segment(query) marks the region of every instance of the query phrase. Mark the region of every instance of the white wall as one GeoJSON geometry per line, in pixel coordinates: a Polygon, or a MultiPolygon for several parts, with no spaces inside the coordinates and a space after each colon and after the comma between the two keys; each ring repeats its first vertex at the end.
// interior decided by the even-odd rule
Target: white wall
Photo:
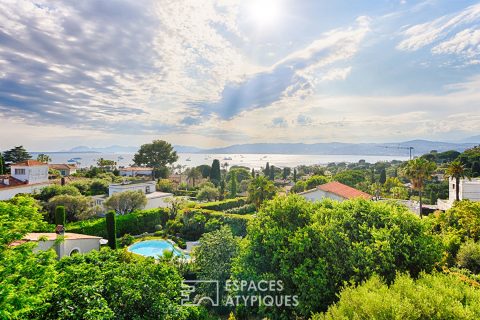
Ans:
{"type": "Polygon", "coordinates": [[[147,196],[147,203],[144,209],[163,208],[169,207],[171,205],[168,203],[164,201],[167,199],[172,197],[170,196],[161,196],[163,197],[148,198],[147,196]]]}
{"type": "MultiPolygon", "coordinates": [[[[99,239],[94,238],[92,239],[67,239],[62,243],[60,245],[60,258],[64,256],[70,256],[71,252],[76,249],[81,253],[85,253],[89,252],[93,250],[100,250],[100,244],[99,239]]],[[[41,251],[45,251],[55,246],[55,241],[51,240],[47,241],[39,241],[37,247],[32,251],[36,252],[41,251]]],[[[56,248],[53,249],[56,250],[56,248]]]]}
{"type": "Polygon", "coordinates": [[[300,195],[310,201],[319,201],[325,198],[334,199],[332,200],[342,201],[346,199],[344,198],[332,193],[323,191],[323,190],[316,189],[315,191],[308,192],[301,194],[300,195]]]}
{"type": "Polygon", "coordinates": [[[109,186],[109,196],[119,192],[132,191],[141,191],[144,193],[148,193],[155,192],[156,190],[156,182],[154,181],[148,181],[143,183],[129,184],[113,184],[109,186]],[[147,190],[147,185],[151,191],[147,192],[147,190]]]}
{"type": "Polygon", "coordinates": [[[135,171],[129,170],[124,170],[120,169],[119,171],[119,175],[122,176],[127,176],[131,177],[138,176],[150,176],[152,175],[152,171],[150,170],[135,171]]]}
{"type": "Polygon", "coordinates": [[[11,165],[11,173],[12,177],[22,181],[28,181],[29,184],[42,183],[48,181],[48,165],[36,166],[19,166],[11,165]],[[17,169],[21,169],[25,170],[25,174],[19,174],[15,173],[17,169]]]}
{"type": "Polygon", "coordinates": [[[32,194],[35,193],[39,193],[41,189],[49,185],[47,182],[46,184],[32,185],[28,185],[16,187],[12,187],[0,188],[0,201],[4,200],[8,200],[12,198],[16,195],[22,193],[32,194]]]}
{"type": "MultiPolygon", "coordinates": [[[[474,201],[480,201],[480,178],[472,178],[471,180],[467,179],[461,179],[459,186],[459,196],[460,200],[466,200],[466,199],[474,201]]],[[[449,178],[449,200],[452,201],[456,200],[456,192],[455,188],[457,187],[455,184],[455,179],[449,178]]]]}

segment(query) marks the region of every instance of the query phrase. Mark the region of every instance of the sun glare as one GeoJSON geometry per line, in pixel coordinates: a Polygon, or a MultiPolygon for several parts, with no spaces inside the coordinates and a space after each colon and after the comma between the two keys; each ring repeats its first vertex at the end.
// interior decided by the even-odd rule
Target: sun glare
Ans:
{"type": "Polygon", "coordinates": [[[271,26],[277,23],[281,15],[281,5],[279,0],[254,0],[249,3],[248,8],[248,13],[249,17],[253,23],[259,27],[266,27],[271,26]]]}

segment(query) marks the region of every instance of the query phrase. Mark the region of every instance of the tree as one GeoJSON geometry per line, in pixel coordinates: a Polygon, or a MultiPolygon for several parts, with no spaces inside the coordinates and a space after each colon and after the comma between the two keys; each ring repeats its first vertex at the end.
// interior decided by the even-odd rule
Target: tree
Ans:
{"type": "Polygon", "coordinates": [[[255,178],[255,170],[253,167],[251,170],[251,177],[254,178],[255,178]]]}
{"type": "Polygon", "coordinates": [[[37,159],[37,161],[45,163],[48,163],[52,161],[51,157],[49,155],[41,153],[42,154],[38,154],[37,159]]]}
{"type": "MultiPolygon", "coordinates": [[[[229,226],[223,226],[218,230],[203,234],[199,241],[199,246],[195,248],[194,253],[195,258],[194,262],[198,269],[198,280],[210,280],[214,279],[221,284],[225,284],[225,281],[230,278],[232,262],[234,258],[238,255],[239,249],[239,238],[234,236],[229,226]]],[[[211,286],[202,288],[203,293],[210,297],[213,292],[211,286]]],[[[225,286],[220,284],[220,297],[223,297],[225,286]]]]}
{"type": "Polygon", "coordinates": [[[237,175],[236,171],[233,171],[230,176],[230,180],[229,193],[230,198],[235,198],[237,194],[237,175]]]}
{"type": "Polygon", "coordinates": [[[386,169],[384,168],[383,167],[380,171],[379,183],[382,184],[384,184],[385,183],[387,179],[386,174],[386,169]]]}
{"type": "Polygon", "coordinates": [[[268,177],[270,176],[270,167],[269,162],[267,162],[265,167],[264,174],[267,178],[268,177]]]}
{"type": "Polygon", "coordinates": [[[218,186],[220,184],[221,178],[220,161],[218,159],[214,159],[212,163],[210,174],[210,181],[216,186],[218,186]]]}
{"type": "Polygon", "coordinates": [[[293,182],[295,182],[296,184],[297,180],[297,170],[298,169],[294,168],[293,178],[293,182]]]}
{"type": "Polygon", "coordinates": [[[118,214],[122,215],[130,213],[136,210],[141,209],[147,204],[147,199],[145,195],[142,191],[138,190],[135,191],[131,190],[127,191],[115,193],[111,196],[104,202],[104,206],[109,209],[114,210],[118,214]]]}
{"type": "Polygon", "coordinates": [[[451,162],[448,166],[445,172],[445,176],[447,177],[455,180],[456,201],[460,201],[459,193],[460,179],[462,179],[466,177],[465,167],[461,162],[456,160],[456,161],[451,162]]]}
{"type": "Polygon", "coordinates": [[[261,206],[264,201],[272,198],[275,194],[275,188],[274,184],[265,177],[263,175],[252,180],[248,188],[248,198],[251,203],[254,203],[257,209],[261,206]]]}
{"type": "Polygon", "coordinates": [[[106,222],[107,234],[108,244],[110,248],[114,250],[117,249],[117,238],[116,219],[116,215],[114,211],[108,211],[105,216],[106,222]]]}
{"type": "Polygon", "coordinates": [[[54,267],[56,262],[56,253],[52,250],[33,253],[32,249],[37,245],[28,242],[14,246],[9,246],[15,241],[20,240],[28,233],[42,230],[47,226],[33,198],[29,197],[18,196],[9,201],[0,201],[0,319],[41,319],[48,302],[56,287],[55,282],[57,273],[54,267]]]}
{"type": "Polygon", "coordinates": [[[272,165],[269,170],[269,176],[268,176],[271,181],[274,181],[275,177],[275,167],[272,165]]]}
{"type": "Polygon", "coordinates": [[[366,172],[365,172],[361,170],[353,169],[355,170],[347,170],[337,173],[333,178],[333,180],[337,181],[352,187],[356,187],[357,184],[361,183],[366,181],[366,172]]]}
{"type": "Polygon", "coordinates": [[[192,181],[192,186],[195,187],[195,185],[196,179],[200,179],[201,175],[202,176],[200,171],[196,168],[189,168],[187,171],[187,178],[192,181]]]}
{"type": "Polygon", "coordinates": [[[156,177],[163,171],[164,173],[168,170],[167,165],[174,163],[178,160],[178,156],[176,152],[173,148],[171,144],[165,141],[161,140],[155,140],[149,144],[143,144],[138,151],[134,156],[133,160],[135,165],[142,166],[146,166],[154,168],[156,177]]]}
{"type": "Polygon", "coordinates": [[[475,242],[470,240],[465,243],[461,245],[457,255],[457,263],[459,267],[468,269],[470,271],[475,274],[480,274],[480,242],[475,242]]]}
{"type": "Polygon", "coordinates": [[[103,169],[109,170],[113,170],[111,169],[116,166],[116,162],[115,161],[102,158],[99,158],[97,161],[97,166],[103,169]]]}
{"type": "Polygon", "coordinates": [[[71,185],[62,186],[54,184],[43,188],[41,189],[40,193],[36,195],[36,198],[42,201],[47,202],[52,198],[59,195],[63,195],[80,196],[81,194],[77,188],[71,185]]]}
{"type": "Polygon", "coordinates": [[[282,176],[283,180],[286,180],[290,174],[291,170],[289,167],[284,167],[282,172],[282,176]]]}
{"type": "Polygon", "coordinates": [[[5,173],[5,166],[2,153],[0,151],[0,175],[6,174],[5,173]]]}
{"type": "Polygon", "coordinates": [[[472,161],[471,172],[472,177],[479,177],[480,175],[480,161],[474,161],[473,163],[472,161]]]}
{"type": "Polygon", "coordinates": [[[65,226],[66,224],[66,218],[65,207],[63,206],[57,206],[55,209],[55,224],[65,226]]]}
{"type": "Polygon", "coordinates": [[[316,320],[351,319],[432,319],[436,320],[447,319],[480,319],[480,290],[457,276],[438,273],[432,274],[422,274],[419,279],[415,280],[405,274],[398,274],[393,284],[386,283],[378,276],[374,276],[359,286],[348,286],[340,293],[338,302],[328,308],[326,314],[316,314],[311,319],[316,320]],[[430,297],[428,303],[425,302],[426,297],[430,297]]]}
{"type": "Polygon", "coordinates": [[[424,187],[425,181],[431,178],[432,175],[436,169],[436,164],[427,160],[423,158],[419,158],[408,161],[402,170],[403,175],[409,179],[410,179],[412,186],[414,190],[418,191],[419,199],[419,212],[421,218],[423,216],[422,209],[422,194],[424,187]]]}
{"type": "Polygon", "coordinates": [[[422,271],[431,272],[442,257],[442,247],[437,237],[429,233],[429,224],[413,214],[406,207],[396,203],[382,203],[359,199],[337,202],[329,199],[313,203],[296,194],[285,197],[278,197],[265,203],[250,223],[244,244],[238,258],[234,261],[232,278],[236,280],[259,279],[273,279],[282,281],[283,285],[282,295],[298,295],[298,306],[294,307],[283,306],[263,309],[260,317],[289,319],[307,317],[314,312],[324,311],[332,303],[346,282],[359,283],[366,280],[374,274],[378,274],[388,282],[392,282],[398,272],[407,272],[416,278],[422,271]]]}
{"type": "Polygon", "coordinates": [[[4,152],[3,157],[5,162],[9,162],[16,163],[28,160],[32,158],[30,154],[25,150],[23,146],[18,146],[4,152]]]}
{"type": "Polygon", "coordinates": [[[314,188],[318,186],[326,183],[329,182],[329,178],[325,176],[315,175],[310,177],[306,180],[306,184],[305,189],[309,190],[314,188]]]}
{"type": "Polygon", "coordinates": [[[62,194],[54,197],[49,200],[47,205],[50,209],[51,214],[54,215],[55,208],[59,206],[64,206],[66,213],[66,219],[68,222],[72,222],[80,220],[84,220],[92,217],[95,213],[93,210],[91,198],[80,195],[74,195],[62,194]]]}
{"type": "Polygon", "coordinates": [[[203,201],[205,200],[210,201],[219,198],[220,194],[217,188],[210,186],[204,186],[198,191],[197,195],[197,199],[203,201]]]}
{"type": "Polygon", "coordinates": [[[174,191],[174,185],[172,181],[168,179],[159,179],[156,187],[158,191],[164,192],[171,193],[174,191]]]}
{"type": "Polygon", "coordinates": [[[201,173],[203,179],[208,178],[210,176],[211,166],[207,165],[204,164],[197,167],[197,168],[201,173]]]}

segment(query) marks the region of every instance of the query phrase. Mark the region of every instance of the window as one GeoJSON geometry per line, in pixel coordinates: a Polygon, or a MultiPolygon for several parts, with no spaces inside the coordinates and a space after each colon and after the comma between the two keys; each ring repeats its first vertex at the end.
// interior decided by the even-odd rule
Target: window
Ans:
{"type": "Polygon", "coordinates": [[[150,193],[150,186],[146,186],[146,193],[150,193]]]}
{"type": "Polygon", "coordinates": [[[455,184],[452,184],[452,188],[455,189],[455,184]]]}
{"type": "Polygon", "coordinates": [[[15,169],[15,175],[25,175],[25,169],[15,169]]]}

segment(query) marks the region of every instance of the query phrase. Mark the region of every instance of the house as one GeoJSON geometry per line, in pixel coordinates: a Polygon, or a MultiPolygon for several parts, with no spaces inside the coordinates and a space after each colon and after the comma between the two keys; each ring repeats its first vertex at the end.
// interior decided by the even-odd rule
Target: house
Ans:
{"type": "Polygon", "coordinates": [[[0,176],[0,200],[7,200],[13,198],[15,195],[25,193],[30,194],[39,192],[43,188],[49,185],[48,174],[48,164],[34,160],[27,160],[22,162],[13,164],[10,167],[11,171],[11,175],[4,175],[0,176]]]}
{"type": "Polygon", "coordinates": [[[59,258],[79,253],[86,253],[95,250],[99,250],[101,244],[105,244],[108,242],[100,237],[81,234],[71,233],[63,233],[63,241],[56,244],[57,239],[60,235],[56,233],[28,233],[23,238],[10,244],[10,246],[16,246],[28,242],[36,242],[39,244],[33,250],[34,252],[45,251],[51,248],[54,248],[59,258]]]}
{"type": "Polygon", "coordinates": [[[69,176],[77,172],[77,168],[75,164],[49,164],[49,169],[51,169],[59,171],[62,176],[65,177],[69,176]]]}
{"type": "Polygon", "coordinates": [[[373,196],[364,192],[341,183],[336,181],[331,182],[318,186],[314,189],[308,190],[299,194],[308,200],[313,201],[318,201],[327,198],[339,201],[343,201],[349,199],[358,198],[362,198],[368,200],[372,200],[373,196]]]}
{"type": "Polygon", "coordinates": [[[449,178],[449,199],[437,199],[437,205],[439,210],[447,210],[451,208],[453,204],[456,199],[456,194],[457,188],[459,193],[459,199],[462,200],[480,201],[480,178],[464,179],[460,179],[458,186],[457,185],[455,179],[449,178]]]}
{"type": "Polygon", "coordinates": [[[93,196],[94,204],[101,207],[106,199],[114,194],[123,192],[128,191],[140,191],[145,194],[147,199],[147,203],[144,209],[149,209],[163,207],[168,207],[169,205],[166,199],[170,198],[174,195],[170,193],[160,192],[156,191],[156,181],[145,181],[133,182],[129,181],[124,183],[110,184],[109,187],[109,192],[108,197],[105,195],[93,196]]]}
{"type": "Polygon", "coordinates": [[[125,168],[120,168],[119,171],[119,175],[122,176],[134,177],[137,176],[151,176],[153,173],[153,168],[147,167],[127,167],[125,168]]]}

